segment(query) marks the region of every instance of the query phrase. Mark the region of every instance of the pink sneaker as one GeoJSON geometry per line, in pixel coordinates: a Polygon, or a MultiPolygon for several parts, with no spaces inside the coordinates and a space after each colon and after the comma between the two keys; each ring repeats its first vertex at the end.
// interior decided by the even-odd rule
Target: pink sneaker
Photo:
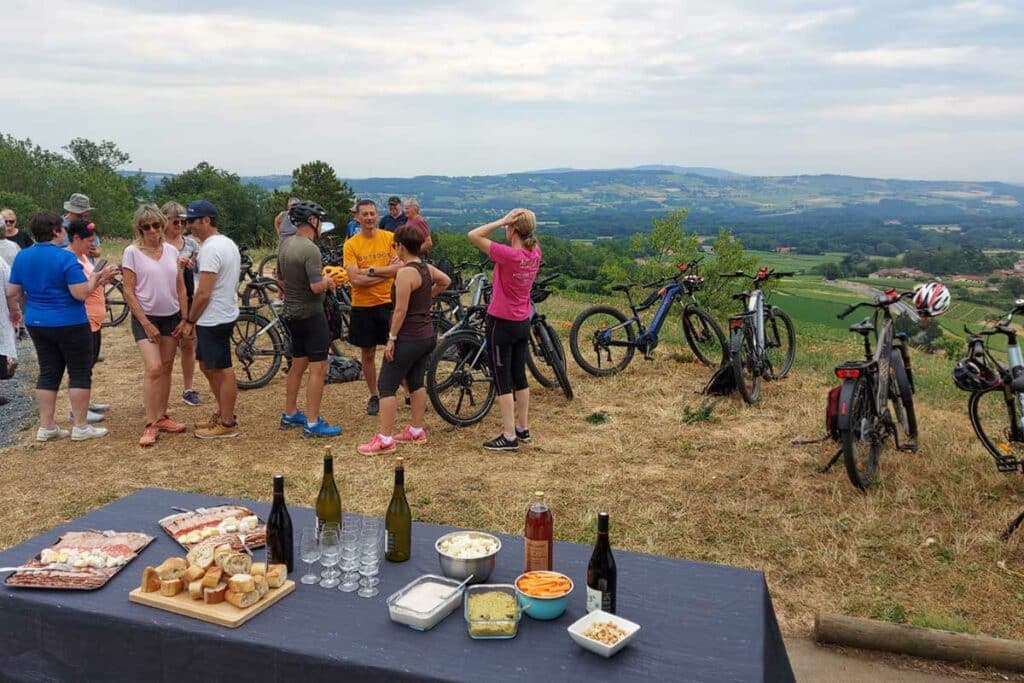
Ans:
{"type": "Polygon", "coordinates": [[[360,454],[368,456],[393,453],[397,450],[397,445],[393,439],[389,445],[384,443],[379,434],[375,434],[369,442],[359,446],[357,450],[360,454]]]}
{"type": "Polygon", "coordinates": [[[396,435],[393,437],[394,441],[402,443],[410,443],[423,444],[427,442],[428,438],[425,429],[422,429],[418,437],[413,435],[411,426],[407,426],[401,433],[396,435]]]}

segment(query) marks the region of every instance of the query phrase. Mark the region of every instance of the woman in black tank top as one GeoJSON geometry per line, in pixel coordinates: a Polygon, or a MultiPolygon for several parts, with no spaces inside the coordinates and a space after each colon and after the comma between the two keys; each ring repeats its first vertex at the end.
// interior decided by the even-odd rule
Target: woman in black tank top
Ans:
{"type": "Polygon", "coordinates": [[[358,448],[359,454],[370,455],[395,452],[396,442],[425,443],[427,439],[423,424],[427,396],[424,384],[424,377],[429,356],[437,342],[430,312],[432,297],[448,288],[451,279],[438,269],[421,261],[419,255],[424,236],[415,226],[402,226],[395,232],[394,240],[397,256],[405,265],[398,270],[392,290],[393,311],[384,359],[378,382],[380,399],[379,432],[358,448]],[[405,383],[411,396],[411,424],[398,434],[394,433],[397,404],[396,393],[399,386],[405,383]]]}

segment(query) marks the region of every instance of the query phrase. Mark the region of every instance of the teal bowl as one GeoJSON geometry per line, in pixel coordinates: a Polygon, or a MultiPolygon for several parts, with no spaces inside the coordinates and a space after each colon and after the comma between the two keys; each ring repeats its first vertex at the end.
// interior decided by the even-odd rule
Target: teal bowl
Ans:
{"type": "Polygon", "coordinates": [[[563,574],[559,574],[570,582],[569,590],[562,596],[549,598],[534,597],[522,592],[518,587],[519,580],[527,574],[522,574],[515,580],[517,600],[523,613],[536,620],[554,620],[561,616],[566,610],[570,596],[574,588],[573,580],[563,574]]]}

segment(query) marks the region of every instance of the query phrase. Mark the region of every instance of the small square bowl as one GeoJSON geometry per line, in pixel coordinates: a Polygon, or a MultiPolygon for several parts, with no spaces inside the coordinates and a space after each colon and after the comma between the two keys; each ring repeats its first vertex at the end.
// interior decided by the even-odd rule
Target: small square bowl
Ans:
{"type": "Polygon", "coordinates": [[[516,588],[510,584],[478,584],[469,586],[464,590],[464,614],[469,634],[473,639],[509,639],[515,637],[521,617],[522,611],[516,598],[516,588]],[[470,599],[474,594],[500,591],[510,596],[514,607],[514,618],[510,619],[490,620],[471,619],[469,611],[470,599]]]}
{"type": "Polygon", "coordinates": [[[579,619],[567,628],[572,639],[583,648],[608,659],[616,654],[627,644],[633,640],[640,629],[640,625],[613,614],[599,610],[595,610],[579,619]],[[613,645],[607,645],[599,641],[587,637],[582,634],[594,623],[609,621],[625,631],[626,635],[613,645]]]}

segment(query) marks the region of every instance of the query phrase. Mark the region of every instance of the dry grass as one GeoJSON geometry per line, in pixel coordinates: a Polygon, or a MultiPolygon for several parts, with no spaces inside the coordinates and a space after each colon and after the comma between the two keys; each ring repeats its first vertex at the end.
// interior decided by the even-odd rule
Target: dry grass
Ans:
{"type": "MultiPolygon", "coordinates": [[[[567,404],[556,391],[535,389],[532,423],[536,444],[515,455],[486,453],[478,445],[497,431],[496,412],[474,428],[453,429],[428,412],[429,446],[407,448],[408,496],[417,520],[519,533],[531,491],[544,489],[553,508],[558,538],[591,544],[597,510],[611,511],[615,547],[748,567],[765,571],[784,630],[791,635],[806,632],[817,609],[891,619],[954,620],[979,633],[1024,638],[1019,541],[1004,545],[998,537],[1004,523],[1024,505],[1018,480],[998,474],[974,441],[961,401],[921,399],[919,414],[924,434],[919,455],[885,453],[879,488],[866,497],[852,488],[840,466],[823,476],[814,469],[830,455],[830,446],[793,446],[792,439],[816,436],[821,429],[824,394],[821,371],[801,370],[783,382],[765,386],[762,405],[747,408],[736,398],[718,403],[709,420],[685,419],[702,403],[696,393],[709,376],[705,368],[675,360],[669,346],[651,363],[638,358],[618,377],[597,380],[571,367],[577,399],[567,404]],[[586,416],[604,412],[608,420],[593,425],[586,416]]],[[[105,362],[96,368],[97,399],[112,402],[111,437],[82,445],[65,442],[37,446],[28,440],[2,452],[7,495],[0,516],[0,548],[9,546],[139,487],[153,486],[269,501],[272,473],[285,473],[292,505],[311,505],[318,489],[323,445],[276,429],[283,396],[283,375],[265,389],[241,393],[238,412],[244,436],[232,442],[200,442],[187,435],[165,436],[153,450],[135,446],[141,426],[140,363],[126,324],[105,334],[105,362]]],[[[391,494],[391,460],[359,457],[354,449],[377,425],[362,412],[367,392],[362,382],[327,387],[326,418],[343,423],[345,434],[332,442],[345,508],[381,515],[391,494]]],[[[175,415],[191,422],[209,413],[177,404],[175,415]]]]}

